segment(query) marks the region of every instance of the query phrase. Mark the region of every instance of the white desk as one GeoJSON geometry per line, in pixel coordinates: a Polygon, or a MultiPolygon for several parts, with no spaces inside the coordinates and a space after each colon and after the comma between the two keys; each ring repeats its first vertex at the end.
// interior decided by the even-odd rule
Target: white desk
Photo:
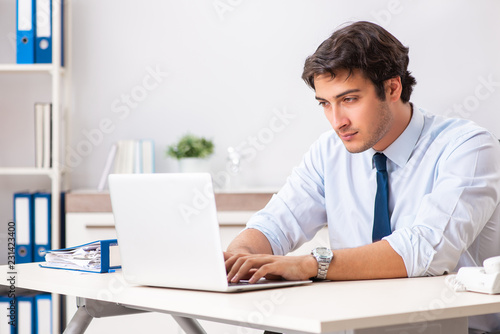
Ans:
{"type": "MultiPolygon", "coordinates": [[[[287,333],[326,333],[348,329],[358,329],[399,324],[410,324],[421,321],[425,325],[435,320],[457,318],[473,315],[500,312],[500,295],[488,295],[465,292],[453,292],[446,286],[444,277],[342,282],[322,282],[303,286],[232,294],[135,286],[127,284],[120,273],[104,274],[80,274],[70,271],[39,268],[38,264],[22,264],[16,266],[16,287],[81,297],[86,299],[109,302],[134,308],[167,313],[173,316],[207,320],[287,333]]],[[[8,285],[6,281],[9,271],[7,266],[0,266],[0,285],[8,285]]]]}
{"type": "MultiPolygon", "coordinates": [[[[114,219],[111,209],[111,201],[108,192],[98,193],[94,191],[71,191],[66,196],[66,245],[79,245],[96,240],[116,238],[114,219]]],[[[226,249],[229,244],[244,227],[250,216],[258,210],[265,206],[274,192],[270,190],[268,192],[247,190],[247,192],[229,193],[216,193],[215,197],[217,205],[222,248],[226,249]]],[[[137,332],[144,331],[148,333],[156,334],[155,330],[160,327],[164,330],[159,333],[169,333],[180,334],[179,328],[176,322],[167,315],[156,313],[150,314],[141,314],[125,317],[108,317],[92,322],[85,333],[90,334],[98,334],[108,332],[137,332]]],[[[210,332],[222,334],[262,334],[261,330],[254,330],[216,323],[208,323],[201,321],[204,327],[210,332]]],[[[328,231],[326,227],[319,231],[315,238],[295,251],[294,255],[310,254],[312,248],[329,245],[328,231]]],[[[77,309],[76,298],[69,296],[64,298],[66,305],[64,309],[68,322],[77,309]]]]}

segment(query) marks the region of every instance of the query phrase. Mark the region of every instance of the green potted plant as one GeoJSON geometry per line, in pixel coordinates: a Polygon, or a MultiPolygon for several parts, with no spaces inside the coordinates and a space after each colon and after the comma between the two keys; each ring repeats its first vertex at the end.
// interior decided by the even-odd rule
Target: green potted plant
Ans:
{"type": "Polygon", "coordinates": [[[179,168],[181,172],[205,172],[209,171],[209,162],[208,158],[214,153],[214,145],[212,140],[190,134],[186,134],[180,138],[177,142],[167,147],[166,155],[176,159],[179,161],[179,168]]]}

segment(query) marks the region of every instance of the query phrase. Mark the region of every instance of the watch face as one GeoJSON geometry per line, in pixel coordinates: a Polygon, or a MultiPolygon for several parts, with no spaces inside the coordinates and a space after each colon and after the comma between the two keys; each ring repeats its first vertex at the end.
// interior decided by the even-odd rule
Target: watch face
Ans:
{"type": "Polygon", "coordinates": [[[332,254],[331,250],[325,247],[319,247],[315,249],[315,252],[318,256],[323,257],[331,257],[332,255],[332,254]]]}

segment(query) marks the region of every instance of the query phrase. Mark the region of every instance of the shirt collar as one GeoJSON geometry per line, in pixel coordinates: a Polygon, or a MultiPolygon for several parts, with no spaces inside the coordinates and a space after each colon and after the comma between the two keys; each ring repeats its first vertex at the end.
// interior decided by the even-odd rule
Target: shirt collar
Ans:
{"type": "MultiPolygon", "coordinates": [[[[412,103],[412,116],[409,124],[400,136],[382,152],[387,156],[387,158],[396,164],[398,167],[402,168],[408,161],[422,131],[424,124],[424,117],[421,111],[412,103]]],[[[376,152],[372,147],[372,155],[376,153],[376,152]]]]}

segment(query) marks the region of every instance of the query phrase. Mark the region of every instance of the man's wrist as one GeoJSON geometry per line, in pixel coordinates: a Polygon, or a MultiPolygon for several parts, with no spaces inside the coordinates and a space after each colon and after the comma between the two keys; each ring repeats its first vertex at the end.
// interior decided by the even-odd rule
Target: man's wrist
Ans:
{"type": "Polygon", "coordinates": [[[311,254],[312,255],[307,255],[306,270],[308,279],[312,279],[316,277],[317,276],[318,268],[318,264],[316,258],[311,254]]]}

